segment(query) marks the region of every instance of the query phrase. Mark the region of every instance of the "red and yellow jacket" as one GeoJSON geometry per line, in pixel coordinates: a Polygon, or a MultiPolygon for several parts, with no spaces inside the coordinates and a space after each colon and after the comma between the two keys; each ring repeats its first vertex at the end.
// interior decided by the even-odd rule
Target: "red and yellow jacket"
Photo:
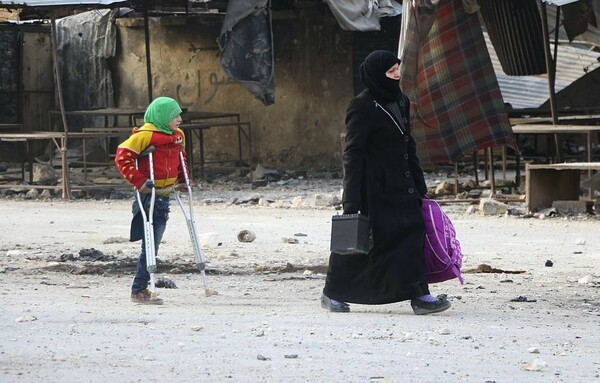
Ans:
{"type": "Polygon", "coordinates": [[[146,123],[141,127],[132,129],[132,135],[117,147],[115,162],[117,168],[127,181],[139,189],[150,176],[148,156],[141,157],[138,162],[138,171],[135,167],[135,161],[144,150],[150,146],[154,146],[153,156],[154,174],[154,181],[157,189],[168,188],[177,183],[185,182],[183,171],[180,161],[179,152],[183,150],[184,160],[186,160],[185,143],[185,137],[183,131],[178,129],[171,135],[160,132],[152,123],[146,123]]]}

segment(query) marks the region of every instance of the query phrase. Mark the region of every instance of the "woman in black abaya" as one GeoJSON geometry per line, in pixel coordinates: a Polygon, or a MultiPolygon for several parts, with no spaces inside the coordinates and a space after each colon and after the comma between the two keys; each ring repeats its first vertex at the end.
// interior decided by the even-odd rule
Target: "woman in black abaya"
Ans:
{"type": "Polygon", "coordinates": [[[326,282],[321,300],[322,307],[331,311],[346,312],[350,310],[348,303],[369,304],[383,304],[410,300],[414,313],[419,315],[443,311],[450,307],[449,301],[431,296],[425,276],[423,253],[424,227],[421,205],[427,191],[426,185],[416,152],[415,142],[410,134],[409,120],[410,103],[399,87],[399,59],[390,51],[373,51],[360,66],[360,78],[367,88],[353,99],[348,108],[346,118],[346,144],[343,157],[344,173],[343,205],[345,214],[354,214],[359,211],[368,216],[373,236],[373,246],[367,255],[342,255],[331,252],[326,282]]]}

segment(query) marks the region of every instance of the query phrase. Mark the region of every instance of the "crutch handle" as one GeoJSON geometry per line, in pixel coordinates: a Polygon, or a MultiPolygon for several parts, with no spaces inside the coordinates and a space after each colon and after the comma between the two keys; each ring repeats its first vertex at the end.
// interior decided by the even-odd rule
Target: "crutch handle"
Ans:
{"type": "Polygon", "coordinates": [[[148,155],[153,152],[154,152],[155,148],[156,147],[152,145],[150,146],[149,146],[143,151],[139,154],[139,157],[143,157],[148,155]]]}

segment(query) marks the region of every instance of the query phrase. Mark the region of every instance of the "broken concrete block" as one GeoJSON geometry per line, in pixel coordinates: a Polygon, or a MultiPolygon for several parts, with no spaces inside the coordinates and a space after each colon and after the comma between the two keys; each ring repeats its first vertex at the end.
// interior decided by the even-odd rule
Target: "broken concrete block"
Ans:
{"type": "Polygon", "coordinates": [[[566,215],[571,215],[584,214],[591,210],[591,202],[585,201],[570,201],[553,201],[552,207],[556,209],[558,213],[566,215]]]}
{"type": "Polygon", "coordinates": [[[508,205],[490,198],[482,198],[480,201],[479,208],[480,214],[485,215],[498,215],[506,213],[508,209],[508,205]]]}

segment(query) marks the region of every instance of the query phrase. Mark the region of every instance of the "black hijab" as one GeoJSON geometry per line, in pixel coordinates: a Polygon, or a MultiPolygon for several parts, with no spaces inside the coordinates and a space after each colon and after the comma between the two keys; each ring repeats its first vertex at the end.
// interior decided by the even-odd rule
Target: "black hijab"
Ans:
{"type": "Polygon", "coordinates": [[[360,66],[360,79],[378,101],[385,102],[396,100],[400,93],[399,80],[394,80],[386,76],[387,70],[400,61],[394,53],[384,50],[377,50],[370,53],[365,60],[360,66]]]}

